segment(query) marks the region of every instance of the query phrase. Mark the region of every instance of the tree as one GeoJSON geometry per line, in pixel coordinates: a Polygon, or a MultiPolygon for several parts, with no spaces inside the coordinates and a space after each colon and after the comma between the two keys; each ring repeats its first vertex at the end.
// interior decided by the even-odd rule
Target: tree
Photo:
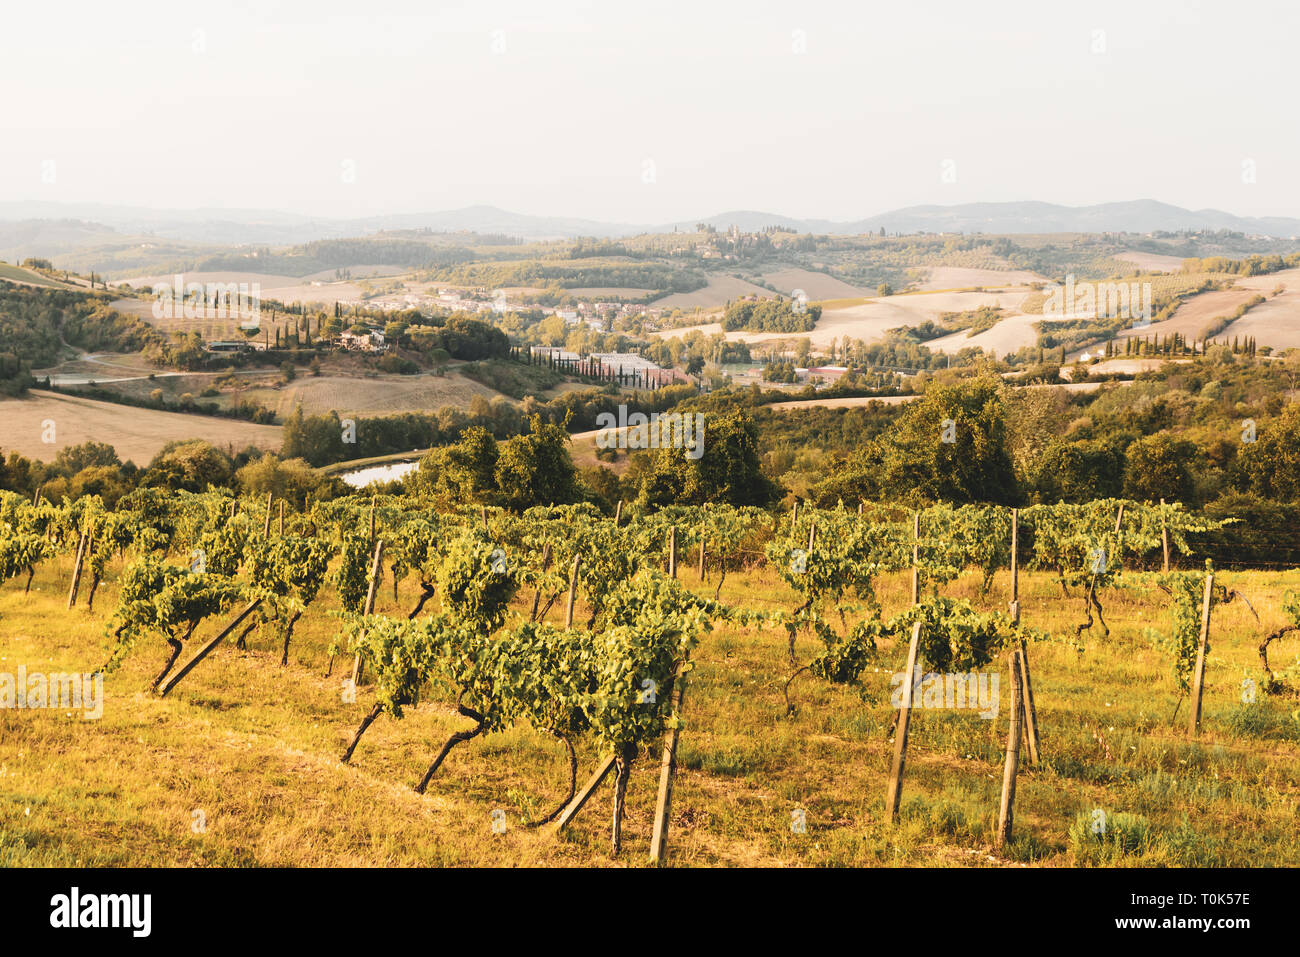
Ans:
{"type": "Polygon", "coordinates": [[[572,504],[581,500],[582,496],[575,468],[567,447],[570,440],[566,427],[569,417],[565,418],[565,425],[542,423],[540,416],[531,416],[529,434],[513,437],[501,445],[493,473],[500,504],[519,511],[534,505],[572,504]]]}
{"type": "Polygon", "coordinates": [[[1239,487],[1262,497],[1278,501],[1300,501],[1300,404],[1292,404],[1285,407],[1278,421],[1260,430],[1254,443],[1244,443],[1236,460],[1239,487]]]}
{"type": "Polygon", "coordinates": [[[1046,503],[1060,502],[1083,503],[1097,499],[1114,498],[1121,496],[1124,483],[1125,456],[1122,449],[1111,443],[1099,441],[1063,441],[1050,445],[1040,457],[1034,477],[1034,488],[1037,500],[1046,503]]]}
{"type": "Polygon", "coordinates": [[[113,508],[120,499],[132,490],[133,484],[118,466],[103,465],[84,468],[67,480],[68,497],[74,499],[90,495],[98,495],[108,508],[113,508]]]}
{"type": "Polygon", "coordinates": [[[305,418],[299,405],[284,422],[281,456],[286,459],[300,458],[317,467],[344,460],[349,457],[344,445],[342,424],[336,412],[305,418]]]}
{"type": "Polygon", "coordinates": [[[1161,432],[1135,440],[1127,449],[1124,477],[1124,493],[1127,497],[1150,503],[1162,499],[1186,503],[1195,497],[1195,479],[1192,469],[1192,462],[1201,456],[1195,443],[1161,432]]]}
{"type": "Polygon", "coordinates": [[[975,502],[1014,504],[1020,497],[1008,448],[1005,385],[994,375],[947,385],[931,385],[922,398],[906,406],[893,427],[866,444],[848,463],[842,474],[824,481],[813,490],[812,497],[819,503],[832,505],[838,500],[880,499],[917,505],[943,501],[960,503],[975,502]]]}
{"type": "Polygon", "coordinates": [[[411,479],[413,488],[449,503],[459,504],[470,503],[495,504],[497,486],[495,472],[499,451],[496,441],[486,429],[480,426],[474,426],[463,430],[459,443],[431,451],[422,458],[418,469],[411,479]]]}
{"type": "Polygon", "coordinates": [[[170,489],[197,492],[206,491],[209,486],[224,486],[229,484],[234,469],[229,458],[204,440],[169,441],[153,459],[141,482],[145,487],[165,487],[170,489]]]}
{"type": "Polygon", "coordinates": [[[316,493],[322,484],[322,477],[302,458],[294,458],[283,461],[274,455],[268,453],[236,470],[234,480],[241,493],[263,499],[269,492],[277,499],[285,499],[294,503],[296,507],[304,507],[307,495],[316,493]]]}
{"type": "Polygon", "coordinates": [[[702,454],[697,458],[688,458],[687,450],[664,448],[654,452],[650,471],[642,477],[638,499],[644,504],[660,506],[669,504],[700,505],[711,502],[738,505],[766,506],[780,496],[782,489],[762,472],[758,450],[757,431],[752,417],[738,410],[709,420],[704,424],[701,438],[702,454]]]}
{"type": "Polygon", "coordinates": [[[53,465],[54,470],[70,477],[87,468],[95,466],[118,466],[122,464],[113,446],[103,442],[89,441],[78,445],[62,448],[56,456],[53,465]]]}

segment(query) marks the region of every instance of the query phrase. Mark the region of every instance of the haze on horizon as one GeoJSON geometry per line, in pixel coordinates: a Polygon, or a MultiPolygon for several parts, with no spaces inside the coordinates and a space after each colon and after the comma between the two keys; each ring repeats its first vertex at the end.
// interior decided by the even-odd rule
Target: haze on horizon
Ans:
{"type": "Polygon", "coordinates": [[[850,220],[909,205],[1033,199],[1076,206],[1148,197],[1193,209],[1213,207],[1248,216],[1300,216],[1300,133],[1286,101],[1300,9],[1284,2],[1195,0],[1055,6],[1029,2],[865,5],[845,2],[604,5],[593,2],[467,2],[243,0],[226,5],[145,0],[125,6],[83,2],[7,8],[0,40],[0,199],[133,205],[165,209],[221,207],[344,217],[448,209],[483,203],[519,212],[625,222],[663,222],[737,209],[759,209],[793,217],[850,220]]]}

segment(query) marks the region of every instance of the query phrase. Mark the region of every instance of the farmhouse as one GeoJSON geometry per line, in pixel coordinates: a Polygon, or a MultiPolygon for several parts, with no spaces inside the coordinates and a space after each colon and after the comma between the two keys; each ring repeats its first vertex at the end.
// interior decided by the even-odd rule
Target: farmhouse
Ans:
{"type": "Polygon", "coordinates": [[[351,331],[346,331],[339,335],[339,345],[349,351],[382,352],[387,350],[384,334],[377,330],[369,330],[364,333],[355,333],[351,331]]]}

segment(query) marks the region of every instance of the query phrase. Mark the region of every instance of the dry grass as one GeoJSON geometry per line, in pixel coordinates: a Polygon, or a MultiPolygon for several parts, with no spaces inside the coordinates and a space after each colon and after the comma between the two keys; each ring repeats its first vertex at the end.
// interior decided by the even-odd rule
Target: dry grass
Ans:
{"type": "Polygon", "coordinates": [[[666,309],[675,308],[689,309],[694,308],[710,309],[724,306],[728,301],[749,295],[754,295],[770,297],[774,295],[771,290],[732,276],[722,275],[710,276],[706,287],[687,293],[675,293],[654,301],[653,306],[666,309]]]}
{"type": "Polygon", "coordinates": [[[1292,348],[1300,348],[1300,284],[1293,281],[1292,288],[1254,307],[1215,336],[1216,342],[1231,343],[1234,338],[1254,337],[1258,345],[1271,347],[1277,352],[1292,348]]]}
{"type": "Polygon", "coordinates": [[[406,412],[431,412],[447,406],[467,408],[474,397],[494,398],[501,393],[458,374],[439,375],[421,374],[408,376],[371,374],[367,376],[332,375],[312,376],[300,371],[298,378],[280,388],[260,387],[256,384],[242,392],[242,397],[270,409],[282,418],[288,415],[301,403],[305,415],[322,414],[334,410],[341,414],[384,415],[406,412]]]}
{"type": "Polygon", "coordinates": [[[280,426],[258,425],[238,420],[144,409],[34,390],[24,397],[0,399],[0,416],[6,424],[3,447],[41,461],[53,461],[60,449],[91,441],[104,442],[113,445],[121,459],[146,465],[168,441],[203,439],[222,449],[241,450],[250,445],[269,450],[278,449],[282,441],[280,426]],[[54,423],[53,442],[44,442],[47,421],[54,423]]]}

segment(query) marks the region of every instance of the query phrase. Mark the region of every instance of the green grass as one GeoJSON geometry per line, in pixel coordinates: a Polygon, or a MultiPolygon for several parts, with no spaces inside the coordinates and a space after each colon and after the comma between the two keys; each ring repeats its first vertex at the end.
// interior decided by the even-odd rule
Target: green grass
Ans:
{"type": "MultiPolygon", "coordinates": [[[[1261,613],[1258,625],[1239,601],[1215,610],[1201,737],[1189,738],[1168,663],[1143,636],[1145,628],[1167,628],[1167,607],[1158,593],[1107,590],[1102,596],[1112,635],[1087,637],[1082,654],[1058,642],[1030,646],[1044,759],[1036,768],[1023,761],[1017,792],[1014,841],[1000,853],[993,849],[1008,713],[1006,664],[1001,661],[1003,708],[994,722],[968,712],[914,711],[900,820],[889,824],[882,808],[892,755],[888,675],[901,666],[904,647],[884,646],[879,672],[869,668],[859,690],[803,676],[791,688],[797,711],[787,718],[780,686],[790,672],[783,630],[721,625],[703,639],[688,689],[670,834],[671,862],[677,865],[1260,866],[1300,864],[1295,699],[1239,700],[1243,676],[1256,676],[1259,636],[1279,624],[1281,595],[1300,586],[1300,573],[1224,573],[1261,613]],[[1113,823],[1104,840],[1083,826],[1097,808],[1113,823]],[[795,810],[804,812],[806,833],[790,830],[795,810]]],[[[120,671],[108,676],[103,719],[92,722],[57,711],[0,711],[0,866],[93,865],[374,866],[645,864],[658,776],[659,750],[641,754],[632,771],[622,857],[611,859],[608,838],[610,790],[604,787],[561,837],[522,824],[554,806],[566,791],[567,765],[561,744],[521,726],[456,748],[423,797],[412,790],[444,738],[465,724],[442,700],[410,709],[405,720],[378,719],[346,767],[337,759],[374,697],[365,685],[351,704],[341,697],[342,662],[325,678],[326,650],[335,632],[329,593],[301,621],[285,669],[269,636],[253,636],[247,652],[222,645],[163,700],[146,693],[166,651],[160,642],[141,642],[120,671]],[[490,815],[504,809],[509,830],[494,835],[490,815]],[[202,834],[192,829],[200,809],[207,824],[202,834]]],[[[96,599],[96,613],[64,610],[71,560],[66,556],[40,567],[30,596],[13,580],[0,587],[0,670],[91,671],[105,659],[104,626],[116,600],[116,565],[96,599]]],[[[1079,598],[1063,599],[1049,576],[1027,575],[1020,582],[1024,622],[1058,634],[1079,620],[1079,598]]],[[[721,598],[755,608],[794,607],[794,597],[767,569],[728,575],[721,598]]],[[[983,597],[972,573],[945,590],[988,607],[1004,607],[1006,575],[983,597]]],[[[907,578],[898,574],[879,583],[887,615],[907,603],[907,578]]],[[[377,611],[403,615],[413,602],[414,585],[404,582],[396,602],[386,580],[377,611]]],[[[601,758],[586,741],[579,747],[581,781],[601,758]]],[[[796,656],[806,662],[818,645],[801,634],[796,656]]],[[[190,645],[215,632],[209,622],[190,645]]]]}
{"type": "Polygon", "coordinates": [[[51,279],[37,272],[5,263],[0,263],[0,279],[4,279],[28,283],[44,287],[58,289],[73,289],[77,287],[51,279]]]}

